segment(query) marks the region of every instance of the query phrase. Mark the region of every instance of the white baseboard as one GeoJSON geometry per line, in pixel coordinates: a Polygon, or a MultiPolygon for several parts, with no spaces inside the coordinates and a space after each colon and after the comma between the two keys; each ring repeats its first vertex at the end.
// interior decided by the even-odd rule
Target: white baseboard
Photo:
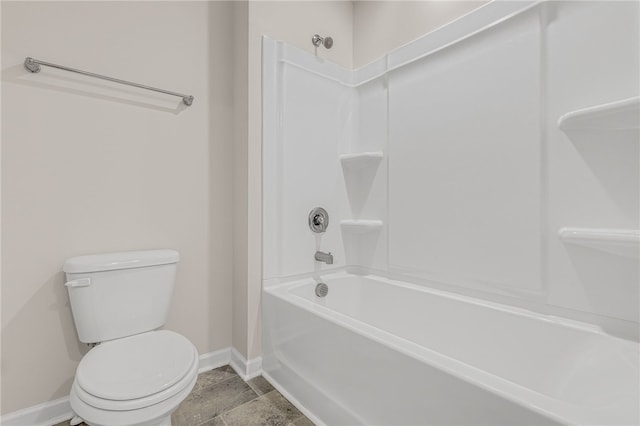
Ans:
{"type": "Polygon", "coordinates": [[[230,364],[231,358],[231,354],[232,348],[229,347],[216,351],[200,355],[199,360],[199,367],[198,374],[217,368],[230,364]]]}
{"type": "Polygon", "coordinates": [[[231,354],[230,365],[243,380],[248,380],[261,375],[262,371],[262,357],[257,357],[247,361],[235,348],[231,348],[231,354]]]}
{"type": "MultiPolygon", "coordinates": [[[[0,419],[0,425],[5,426],[50,426],[71,419],[74,415],[69,402],[69,396],[33,406],[4,415],[0,419]]],[[[231,347],[200,355],[199,358],[199,368],[198,373],[205,372],[231,363],[233,352],[237,353],[243,361],[244,359],[231,347]]],[[[251,370],[252,374],[256,368],[254,364],[256,360],[252,360],[249,364],[245,360],[243,365],[246,371],[247,364],[251,365],[251,370]]],[[[260,364],[257,368],[258,373],[249,378],[255,377],[260,374],[260,364]]],[[[246,380],[243,376],[234,365],[234,369],[246,380]]]]}
{"type": "Polygon", "coordinates": [[[0,424],[3,426],[50,426],[63,421],[71,419],[74,415],[69,402],[69,397],[62,398],[40,404],[10,413],[1,417],[0,424]]]}

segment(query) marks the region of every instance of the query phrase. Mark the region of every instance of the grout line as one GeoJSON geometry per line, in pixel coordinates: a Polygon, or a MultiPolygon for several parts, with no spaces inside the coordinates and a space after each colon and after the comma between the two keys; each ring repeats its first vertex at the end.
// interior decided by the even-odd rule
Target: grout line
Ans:
{"type": "Polygon", "coordinates": [[[228,426],[224,420],[224,419],[222,416],[222,414],[218,414],[218,415],[212,418],[206,420],[202,422],[195,426],[201,426],[211,421],[216,418],[220,418],[220,419],[223,423],[226,426],[228,426]]]}
{"type": "Polygon", "coordinates": [[[306,416],[302,413],[301,414],[301,415],[293,420],[287,424],[287,426],[291,426],[299,420],[306,416]]]}
{"type": "Polygon", "coordinates": [[[219,416],[229,413],[244,406],[245,405],[250,403],[263,396],[264,395],[259,395],[252,389],[251,389],[256,395],[257,396],[251,399],[252,400],[247,401],[242,404],[232,408],[232,409],[225,411],[219,414],[219,416]]]}
{"type": "MultiPolygon", "coordinates": [[[[196,426],[201,426],[210,421],[214,419],[215,417],[208,419],[203,421],[203,422],[197,424],[196,426]]],[[[172,422],[172,426],[173,426],[173,420],[172,422]]]]}
{"type": "MultiPolygon", "coordinates": [[[[232,411],[248,403],[253,401],[259,397],[260,397],[252,388],[251,390],[257,396],[250,400],[243,403],[229,410],[220,412],[215,416],[204,421],[198,424],[197,426],[201,426],[206,423],[216,418],[216,417],[220,417],[224,424],[226,425],[226,423],[223,417],[223,415],[232,411]]],[[[218,384],[225,382],[233,378],[233,377],[230,378],[217,383],[218,384]]],[[[214,386],[216,385],[211,385],[214,386]]],[[[205,389],[207,388],[202,388],[205,389]]]]}
{"type": "MultiPolygon", "coordinates": [[[[215,386],[220,385],[235,378],[243,379],[233,370],[229,371],[230,376],[224,379],[209,385],[200,389],[202,391],[209,389],[215,386]]],[[[224,413],[231,411],[232,410],[227,410],[229,411],[224,411],[219,413],[215,416],[211,418],[205,420],[196,426],[200,426],[212,420],[217,417],[220,417],[224,425],[226,426],[226,423],[222,417],[224,413]]],[[[247,402],[253,401],[256,398],[254,398],[247,402]]],[[[250,390],[257,394],[253,389],[250,390]]],[[[207,373],[205,372],[200,374],[207,373]]],[[[234,409],[236,408],[238,407],[234,407],[234,409]]],[[[243,405],[245,404],[240,404],[243,405]]]]}
{"type": "Polygon", "coordinates": [[[215,386],[220,385],[234,378],[232,377],[234,376],[227,378],[222,380],[206,386],[199,389],[200,392],[205,390],[209,390],[211,388],[215,386]]]}
{"type": "MultiPolygon", "coordinates": [[[[225,414],[229,413],[261,397],[263,395],[260,395],[252,388],[250,384],[248,384],[243,378],[238,375],[237,375],[241,380],[242,378],[243,382],[247,384],[252,392],[255,394],[255,397],[245,402],[244,403],[230,409],[231,410],[224,411],[218,414],[221,417],[225,414]]],[[[225,424],[226,426],[226,421],[225,424]]]]}
{"type": "MultiPolygon", "coordinates": [[[[278,392],[275,388],[267,392],[260,394],[258,392],[248,381],[246,381],[239,375],[235,371],[231,371],[231,376],[225,379],[210,385],[206,387],[201,388],[201,390],[205,390],[217,385],[221,384],[237,377],[243,380],[243,382],[247,384],[249,389],[254,393],[255,397],[229,410],[218,413],[216,416],[206,420],[198,424],[197,426],[201,426],[210,421],[218,417],[222,420],[224,426],[228,426],[224,418],[224,414],[230,413],[237,409],[239,409],[245,405],[250,403],[260,398],[265,397],[266,400],[266,395],[270,394],[274,392],[278,392]]],[[[304,417],[305,417],[304,413],[300,413],[300,416],[293,419],[286,426],[291,426],[297,421],[304,417]]],[[[290,405],[292,403],[285,398],[290,405]]]]}
{"type": "MultiPolygon", "coordinates": [[[[240,377],[240,379],[242,379],[236,372],[232,370],[231,372],[224,372],[230,374],[230,377],[228,377],[224,379],[211,384],[207,386],[201,388],[200,390],[203,390],[208,389],[219,384],[221,384],[234,378],[235,377],[240,377]]],[[[202,373],[199,374],[205,374],[206,372],[202,373]]],[[[214,370],[209,370],[212,371],[214,370]]]]}
{"type": "MultiPolygon", "coordinates": [[[[254,392],[260,396],[264,394],[265,393],[259,393],[258,389],[257,389],[250,383],[249,382],[254,379],[250,379],[249,381],[245,381],[254,392]]],[[[262,376],[258,376],[256,377],[260,377],[262,376]]]]}

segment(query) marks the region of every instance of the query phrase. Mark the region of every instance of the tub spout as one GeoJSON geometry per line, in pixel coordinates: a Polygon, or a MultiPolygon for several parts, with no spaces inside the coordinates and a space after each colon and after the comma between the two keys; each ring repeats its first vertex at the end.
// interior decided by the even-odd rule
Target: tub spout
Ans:
{"type": "Polygon", "coordinates": [[[320,251],[315,252],[315,260],[317,261],[324,262],[327,264],[333,264],[333,255],[330,253],[332,252],[326,253],[320,251]]]}

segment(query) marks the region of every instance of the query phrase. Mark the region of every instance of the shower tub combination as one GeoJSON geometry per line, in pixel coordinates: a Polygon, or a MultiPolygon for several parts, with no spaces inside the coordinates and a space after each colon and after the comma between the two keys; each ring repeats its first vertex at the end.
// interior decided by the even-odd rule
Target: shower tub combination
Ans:
{"type": "Polygon", "coordinates": [[[332,425],[414,425],[435,424],[538,425],[549,424],[634,425],[640,423],[638,386],[640,382],[638,344],[604,334],[594,326],[370,275],[357,275],[341,272],[321,277],[330,289],[326,297],[315,296],[317,279],[309,278],[286,282],[273,281],[266,283],[263,295],[265,342],[263,361],[264,375],[317,422],[332,425]]]}
{"type": "Polygon", "coordinates": [[[612,141],[629,134],[626,113],[616,115],[627,100],[589,109],[591,122],[568,137],[556,123],[567,111],[637,95],[637,59],[628,59],[637,48],[627,37],[638,32],[637,2],[576,2],[494,1],[360,69],[350,71],[282,42],[263,40],[263,298],[263,375],[315,422],[330,425],[638,425],[640,421],[639,343],[611,336],[596,326],[561,317],[615,320],[638,326],[637,262],[563,246],[554,227],[568,220],[614,222],[622,217],[637,217],[637,212],[620,210],[638,195],[635,185],[637,162],[612,163],[637,157],[637,142],[612,141]],[[321,234],[312,233],[306,223],[310,208],[322,205],[331,216],[331,225],[321,234]],[[569,196],[578,182],[595,189],[588,200],[569,196]],[[317,251],[332,252],[332,266],[313,261],[317,251]],[[614,116],[608,129],[590,130],[605,121],[601,116],[614,116]],[[617,197],[597,193],[615,185],[617,197]],[[319,282],[328,284],[328,295],[315,291],[319,282]]]}

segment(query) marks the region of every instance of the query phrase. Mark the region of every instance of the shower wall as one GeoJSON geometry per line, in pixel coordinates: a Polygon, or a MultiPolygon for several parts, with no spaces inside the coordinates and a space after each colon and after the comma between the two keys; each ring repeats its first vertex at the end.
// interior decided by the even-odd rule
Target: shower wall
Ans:
{"type": "Polygon", "coordinates": [[[265,66],[264,147],[264,275],[266,279],[321,272],[343,266],[560,316],[598,324],[608,331],[629,338],[638,338],[639,145],[638,140],[638,3],[621,2],[494,2],[356,71],[348,71],[283,44],[264,41],[265,66]],[[327,208],[331,217],[330,229],[322,236],[313,235],[306,226],[308,211],[317,204],[327,208]],[[315,250],[333,251],[336,262],[331,266],[312,261],[315,250]],[[614,121],[601,121],[579,111],[591,106],[614,121]]]}
{"type": "Polygon", "coordinates": [[[478,35],[388,73],[389,109],[389,268],[440,282],[515,292],[539,293],[543,291],[541,263],[543,206],[541,170],[542,131],[541,120],[541,24],[538,10],[524,13],[478,35]]]}
{"type": "MultiPolygon", "coordinates": [[[[545,106],[546,144],[545,167],[547,191],[546,262],[548,266],[548,303],[580,311],[592,312],[608,318],[624,319],[637,326],[640,304],[638,289],[640,284],[638,259],[640,255],[638,230],[640,226],[640,148],[638,95],[640,91],[640,24],[640,4],[636,2],[595,2],[582,5],[569,2],[559,2],[548,9],[545,48],[545,106]],[[569,243],[558,238],[558,228],[577,227],[579,232],[596,228],[622,229],[628,244],[605,240],[591,246],[569,243]],[[569,117],[573,111],[595,106],[602,112],[573,115],[574,122],[569,117]],[[628,107],[612,107],[610,103],[629,99],[628,107]]],[[[637,328],[633,336],[638,338],[637,328]]]]}
{"type": "MultiPolygon", "coordinates": [[[[349,68],[352,61],[352,32],[353,26],[352,1],[249,1],[247,13],[248,43],[247,77],[243,82],[242,69],[238,70],[234,78],[247,85],[246,110],[245,115],[246,136],[235,144],[237,162],[234,168],[238,184],[235,188],[237,235],[234,244],[234,249],[240,262],[237,269],[234,297],[234,345],[243,356],[250,360],[259,358],[261,353],[260,338],[260,304],[263,256],[262,243],[262,113],[262,91],[261,76],[262,63],[261,36],[265,35],[286,41],[311,53],[316,53],[310,40],[314,32],[331,35],[337,40],[331,50],[321,49],[317,52],[318,57],[327,59],[349,68]]],[[[236,119],[243,120],[242,113],[236,119]]],[[[272,251],[272,246],[263,252],[272,251]]]]}
{"type": "MultiPolygon", "coordinates": [[[[324,68],[326,73],[337,73],[337,79],[332,79],[309,72],[305,69],[287,62],[288,53],[299,54],[298,50],[282,44],[277,47],[283,60],[278,64],[278,73],[263,76],[263,97],[277,97],[278,123],[269,119],[263,121],[263,133],[274,133],[279,141],[277,149],[263,148],[263,233],[264,245],[263,256],[264,278],[301,274],[319,268],[314,259],[315,250],[321,250],[334,253],[335,266],[345,266],[346,262],[341,233],[337,219],[348,215],[347,193],[340,174],[340,166],[337,160],[342,145],[352,139],[353,115],[355,94],[353,89],[340,82],[349,75],[348,71],[326,62],[320,62],[310,56],[302,56],[310,65],[324,68]],[[310,210],[317,206],[324,207],[329,213],[329,226],[327,232],[321,235],[311,234],[306,220],[310,210]]],[[[263,56],[277,54],[268,46],[263,44],[263,56]]],[[[274,108],[264,108],[264,116],[273,117],[274,108]]]]}
{"type": "Polygon", "coordinates": [[[386,152],[387,115],[387,95],[383,81],[378,79],[363,85],[354,84],[352,72],[331,63],[319,60],[291,46],[265,39],[262,54],[277,61],[276,69],[264,69],[263,92],[265,103],[274,100],[275,104],[265,104],[263,126],[264,141],[263,156],[263,248],[263,275],[265,279],[322,271],[323,269],[374,263],[380,267],[386,265],[386,232],[381,228],[367,236],[350,223],[370,217],[379,218],[386,215],[386,167],[364,168],[357,161],[349,162],[348,156],[362,152],[386,152]],[[320,206],[329,212],[329,225],[326,233],[314,234],[309,230],[308,217],[311,209],[320,206]],[[321,265],[313,259],[317,250],[333,253],[334,262],[331,266],[321,265]],[[342,155],[347,161],[339,161],[342,155]]]}

